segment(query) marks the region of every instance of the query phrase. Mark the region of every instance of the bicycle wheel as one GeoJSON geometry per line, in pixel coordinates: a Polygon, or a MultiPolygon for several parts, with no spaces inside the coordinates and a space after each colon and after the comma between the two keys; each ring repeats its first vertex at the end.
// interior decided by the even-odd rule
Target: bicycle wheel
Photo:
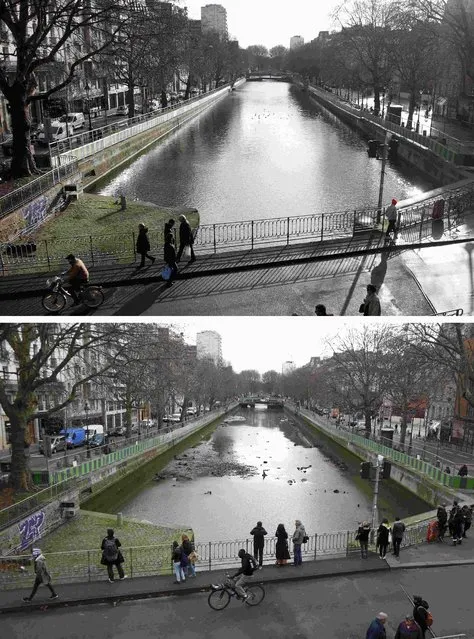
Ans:
{"type": "Polygon", "coordinates": [[[265,596],[265,590],[261,585],[255,584],[247,587],[246,590],[248,597],[245,601],[246,604],[250,606],[256,606],[260,604],[263,600],[265,596]]]}
{"type": "Polygon", "coordinates": [[[230,595],[227,590],[221,589],[223,590],[215,590],[211,592],[208,598],[208,603],[211,608],[215,610],[222,610],[229,604],[230,600],[230,595]]]}
{"type": "Polygon", "coordinates": [[[97,308],[103,303],[104,299],[104,295],[102,291],[99,287],[91,286],[84,289],[82,293],[82,300],[85,305],[91,308],[97,308]]]}
{"type": "Polygon", "coordinates": [[[58,292],[48,292],[43,296],[42,300],[42,304],[45,309],[50,312],[59,312],[65,307],[66,303],[66,298],[62,293],[58,292]]]}

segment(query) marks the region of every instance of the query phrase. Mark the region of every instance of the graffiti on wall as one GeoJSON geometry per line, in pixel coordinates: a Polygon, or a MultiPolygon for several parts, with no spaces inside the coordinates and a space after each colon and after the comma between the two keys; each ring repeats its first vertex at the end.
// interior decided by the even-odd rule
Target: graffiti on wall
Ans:
{"type": "Polygon", "coordinates": [[[22,209],[22,213],[25,223],[25,231],[27,231],[31,228],[36,226],[46,218],[47,210],[47,198],[43,196],[36,199],[29,203],[22,209]]]}
{"type": "Polygon", "coordinates": [[[44,511],[40,511],[30,516],[18,524],[20,535],[20,546],[21,550],[25,550],[29,546],[35,541],[41,537],[41,530],[45,520],[45,515],[44,511]]]}

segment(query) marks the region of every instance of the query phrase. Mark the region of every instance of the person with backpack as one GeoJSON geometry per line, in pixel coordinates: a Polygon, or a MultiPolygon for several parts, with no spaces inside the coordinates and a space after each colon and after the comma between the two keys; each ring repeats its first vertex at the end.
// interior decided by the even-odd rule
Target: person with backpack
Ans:
{"type": "Polygon", "coordinates": [[[114,581],[114,575],[113,566],[116,566],[120,581],[126,578],[122,565],[124,562],[123,556],[119,549],[121,546],[119,539],[114,536],[114,530],[109,528],[107,531],[107,536],[103,540],[101,546],[102,553],[101,564],[107,566],[108,580],[112,584],[114,581]]]}
{"type": "Polygon", "coordinates": [[[410,615],[406,615],[405,620],[400,623],[397,629],[394,639],[423,639],[422,631],[420,627],[413,618],[413,615],[409,614],[410,615]]]}
{"type": "Polygon", "coordinates": [[[188,564],[188,560],[182,548],[177,541],[173,541],[172,550],[172,560],[174,573],[176,578],[174,583],[178,584],[185,581],[185,577],[186,575],[185,570],[188,564]]]}
{"type": "Polygon", "coordinates": [[[371,529],[371,527],[368,521],[363,521],[359,526],[355,538],[359,542],[361,551],[361,558],[368,558],[368,548],[369,536],[371,529]]]}
{"type": "Polygon", "coordinates": [[[381,559],[385,559],[386,554],[389,543],[390,528],[388,524],[388,519],[384,518],[377,531],[377,541],[376,545],[379,549],[379,555],[381,559]]]}
{"type": "Polygon", "coordinates": [[[414,606],[413,613],[413,617],[416,622],[419,626],[422,632],[422,639],[425,639],[425,634],[427,629],[431,626],[433,622],[433,618],[430,611],[428,609],[429,605],[421,596],[417,595],[413,595],[413,600],[414,606]]]}
{"type": "Polygon", "coordinates": [[[258,521],[256,526],[250,531],[250,535],[254,536],[254,556],[259,564],[259,568],[261,569],[263,565],[263,553],[265,540],[264,537],[267,533],[263,526],[261,521],[258,521]]]}
{"type": "Polygon", "coordinates": [[[257,563],[254,557],[245,551],[245,549],[239,549],[238,555],[241,560],[241,568],[230,578],[234,579],[238,578],[234,586],[237,593],[243,600],[247,599],[247,594],[244,588],[245,585],[249,583],[253,574],[257,568],[257,563]]]}
{"type": "Polygon", "coordinates": [[[296,566],[302,565],[302,558],[301,547],[307,538],[306,532],[304,526],[300,520],[295,520],[295,530],[292,537],[293,546],[294,554],[294,561],[293,565],[296,566]]]}

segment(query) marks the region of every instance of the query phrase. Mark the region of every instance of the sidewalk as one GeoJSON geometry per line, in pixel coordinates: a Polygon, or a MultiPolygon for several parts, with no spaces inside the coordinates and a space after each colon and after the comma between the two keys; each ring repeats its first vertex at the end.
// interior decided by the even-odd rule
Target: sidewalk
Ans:
{"type": "MultiPolygon", "coordinates": [[[[208,591],[210,584],[221,582],[226,572],[234,574],[236,567],[209,572],[199,572],[199,565],[196,578],[188,578],[184,584],[173,584],[174,576],[139,577],[109,584],[104,567],[104,580],[99,582],[67,584],[56,584],[53,577],[53,583],[59,595],[59,600],[49,601],[49,590],[41,586],[32,603],[24,603],[21,599],[29,594],[30,589],[14,590],[0,592],[0,614],[42,610],[54,608],[152,598],[174,595],[183,595],[208,591]]],[[[390,570],[474,564],[474,545],[472,539],[468,538],[459,546],[452,547],[449,542],[425,544],[419,546],[401,549],[399,560],[389,555],[386,560],[381,560],[377,554],[370,553],[368,559],[362,560],[357,553],[349,557],[335,557],[304,562],[301,567],[266,565],[255,575],[254,581],[267,585],[276,583],[328,578],[339,576],[355,575],[369,572],[374,573],[390,570]]]]}

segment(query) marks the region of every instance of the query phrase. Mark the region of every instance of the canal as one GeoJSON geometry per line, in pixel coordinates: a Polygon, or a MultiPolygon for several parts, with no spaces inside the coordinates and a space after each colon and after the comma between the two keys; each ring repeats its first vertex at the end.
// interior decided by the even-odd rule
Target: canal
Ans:
{"type": "MultiPolygon", "coordinates": [[[[372,518],[372,485],[359,478],[360,460],[330,444],[308,427],[296,422],[281,410],[264,410],[240,408],[235,413],[246,418],[242,423],[226,424],[221,420],[210,436],[174,459],[161,471],[159,480],[145,483],[140,493],[121,509],[124,515],[164,525],[184,524],[193,528],[197,540],[203,541],[246,538],[257,521],[261,519],[269,534],[273,535],[280,521],[290,530],[296,517],[302,520],[310,534],[355,529],[359,521],[372,518]]],[[[388,517],[391,522],[396,514],[402,517],[428,511],[430,506],[391,481],[381,483],[379,502],[379,515],[388,517]]]]}
{"type": "MultiPolygon", "coordinates": [[[[202,224],[231,221],[304,215],[377,206],[381,163],[368,157],[365,142],[353,130],[319,107],[297,88],[283,82],[246,82],[203,114],[181,128],[105,182],[98,189],[101,194],[114,195],[123,191],[128,197],[172,207],[191,206],[198,208],[202,224]]],[[[433,187],[413,170],[389,164],[386,172],[384,202],[389,203],[393,196],[400,200],[433,187]]]]}

